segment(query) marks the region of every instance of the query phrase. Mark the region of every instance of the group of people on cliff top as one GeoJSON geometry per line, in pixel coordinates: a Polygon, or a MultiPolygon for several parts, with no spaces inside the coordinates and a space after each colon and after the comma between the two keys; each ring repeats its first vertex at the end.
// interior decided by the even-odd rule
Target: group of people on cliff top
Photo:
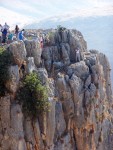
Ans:
{"type": "Polygon", "coordinates": [[[0,43],[5,44],[6,43],[10,43],[14,40],[12,39],[15,38],[18,40],[23,40],[24,38],[24,34],[23,36],[24,30],[25,29],[19,30],[19,29],[18,25],[16,25],[14,33],[12,32],[10,32],[9,28],[11,27],[6,23],[2,26],[0,23],[0,43]]]}
{"type": "MultiPolygon", "coordinates": [[[[10,32],[9,28],[11,27],[6,23],[2,26],[0,23],[0,44],[1,42],[4,46],[5,43],[9,44],[15,40],[22,40],[26,39],[24,35],[24,31],[25,31],[24,29],[20,30],[18,26],[19,25],[16,25],[14,31],[12,32],[10,32]]],[[[43,48],[44,43],[44,39],[47,39],[44,37],[46,37],[45,33],[44,36],[42,33],[42,35],[37,37],[39,44],[40,42],[40,47],[43,48]]],[[[78,46],[75,51],[76,55],[75,54],[76,59],[76,62],[79,62],[81,60],[80,53],[80,49],[78,46]]],[[[59,32],[60,34],[63,29],[64,31],[64,28],[60,28],[60,26],[58,30],[59,32]]]]}
{"type": "MultiPolygon", "coordinates": [[[[19,25],[16,25],[14,31],[10,31],[9,28],[10,30],[10,26],[6,23],[2,26],[0,23],[0,44],[4,45],[5,44],[9,44],[14,41],[17,40],[22,40],[22,41],[26,39],[25,35],[24,37],[25,30],[24,29],[20,30],[18,26],[19,25]]],[[[41,48],[43,48],[43,42],[44,44],[43,40],[44,42],[43,37],[44,36],[40,36],[39,38],[38,36],[38,41],[40,44],[41,48]]]]}

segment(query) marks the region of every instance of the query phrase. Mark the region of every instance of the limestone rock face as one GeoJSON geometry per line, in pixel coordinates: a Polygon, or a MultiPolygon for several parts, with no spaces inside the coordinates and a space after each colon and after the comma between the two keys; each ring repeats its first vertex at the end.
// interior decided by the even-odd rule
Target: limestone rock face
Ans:
{"type": "Polygon", "coordinates": [[[31,73],[36,70],[36,67],[34,63],[34,57],[28,57],[27,60],[27,66],[26,67],[27,73],[31,73]]]}
{"type": "Polygon", "coordinates": [[[11,66],[9,69],[10,78],[6,84],[7,89],[11,92],[14,93],[15,93],[18,87],[19,79],[20,78],[19,74],[19,70],[18,65],[14,65],[16,66],[11,66]]]}
{"type": "Polygon", "coordinates": [[[54,30],[52,36],[50,36],[49,43],[42,48],[41,50],[37,42],[35,41],[15,42],[9,45],[9,50],[12,52],[16,65],[10,67],[9,70],[11,78],[7,83],[6,86],[9,92],[5,96],[0,98],[0,150],[112,150],[113,148],[113,102],[111,86],[110,71],[110,66],[108,61],[105,55],[95,50],[87,51],[87,45],[82,35],[79,31],[75,30],[69,30],[65,29],[62,31],[54,30]],[[27,116],[23,113],[21,104],[16,101],[15,93],[16,93],[18,88],[21,84],[23,76],[32,72],[35,71],[39,76],[42,82],[42,84],[48,88],[48,100],[51,106],[50,111],[45,114],[37,114],[37,118],[34,120],[27,116]],[[75,51],[76,47],[80,47],[81,59],[80,63],[75,61],[75,51]],[[22,62],[26,62],[25,64],[22,62]]]}
{"type": "Polygon", "coordinates": [[[27,57],[34,57],[34,61],[37,67],[38,66],[39,66],[41,62],[41,57],[42,49],[40,47],[39,43],[36,41],[35,40],[31,41],[26,40],[25,43],[25,45],[27,53],[27,57]]]}
{"type": "Polygon", "coordinates": [[[16,42],[11,43],[9,47],[9,52],[10,50],[14,58],[15,63],[19,66],[21,66],[23,62],[26,58],[26,54],[28,53],[26,53],[25,44],[24,45],[23,41],[18,41],[20,42],[14,41],[16,42]]]}

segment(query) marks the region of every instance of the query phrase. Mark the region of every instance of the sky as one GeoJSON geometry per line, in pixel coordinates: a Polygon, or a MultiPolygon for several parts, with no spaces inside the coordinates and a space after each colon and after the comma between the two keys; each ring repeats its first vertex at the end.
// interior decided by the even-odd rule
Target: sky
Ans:
{"type": "Polygon", "coordinates": [[[16,24],[19,24],[20,26],[24,26],[23,25],[38,21],[43,20],[50,17],[55,18],[55,16],[71,17],[72,16],[77,17],[81,17],[81,16],[85,17],[92,16],[96,15],[97,16],[113,15],[113,0],[0,0],[0,24],[4,24],[4,22],[6,22],[12,26],[16,24]]]}

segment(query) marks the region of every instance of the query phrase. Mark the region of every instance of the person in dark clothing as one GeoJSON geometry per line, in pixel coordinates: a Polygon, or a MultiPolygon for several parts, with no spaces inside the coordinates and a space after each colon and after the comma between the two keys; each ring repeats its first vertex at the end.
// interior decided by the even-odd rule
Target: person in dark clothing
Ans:
{"type": "Polygon", "coordinates": [[[18,39],[19,28],[18,25],[16,25],[15,30],[16,38],[18,39]]]}
{"type": "Polygon", "coordinates": [[[5,27],[2,32],[2,43],[5,43],[6,42],[7,34],[7,29],[5,27]]]}

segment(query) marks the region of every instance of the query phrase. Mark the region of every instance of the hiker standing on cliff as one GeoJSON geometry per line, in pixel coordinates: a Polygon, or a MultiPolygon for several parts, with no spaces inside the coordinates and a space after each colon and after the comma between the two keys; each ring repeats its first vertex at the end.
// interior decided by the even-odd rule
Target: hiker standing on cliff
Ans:
{"type": "Polygon", "coordinates": [[[9,32],[8,37],[8,42],[6,43],[10,44],[13,40],[13,33],[9,32]]]}
{"type": "Polygon", "coordinates": [[[16,25],[15,30],[16,38],[18,39],[19,28],[18,25],[16,25]]]}
{"type": "Polygon", "coordinates": [[[24,40],[25,36],[24,38],[24,34],[23,36],[25,30],[23,29],[19,32],[18,37],[19,40],[24,40]]]}
{"type": "Polygon", "coordinates": [[[5,29],[8,31],[10,27],[9,26],[6,22],[3,27],[3,31],[5,29]]]}
{"type": "Polygon", "coordinates": [[[7,24],[6,22],[2,29],[2,43],[5,43],[6,41],[8,31],[10,27],[7,25],[7,24]]]}
{"type": "Polygon", "coordinates": [[[6,41],[7,35],[7,31],[8,30],[4,29],[2,31],[2,43],[5,43],[6,41]]]}
{"type": "Polygon", "coordinates": [[[76,50],[75,49],[76,55],[76,62],[80,62],[80,50],[78,46],[76,50]]]}

